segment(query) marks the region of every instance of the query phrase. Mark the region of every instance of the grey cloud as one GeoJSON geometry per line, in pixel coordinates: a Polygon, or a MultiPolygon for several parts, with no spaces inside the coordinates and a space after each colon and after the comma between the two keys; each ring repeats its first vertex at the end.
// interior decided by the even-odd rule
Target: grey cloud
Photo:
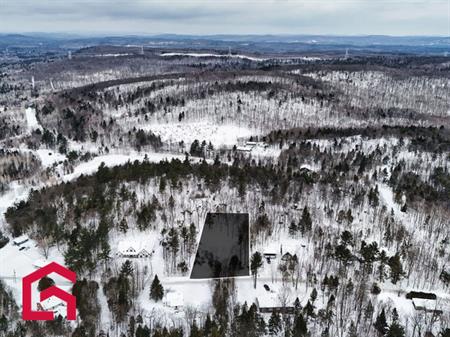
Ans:
{"type": "Polygon", "coordinates": [[[0,31],[53,31],[123,33],[181,33],[185,34],[246,33],[264,34],[268,33],[299,34],[350,34],[433,35],[450,35],[449,3],[445,0],[412,1],[408,0],[267,0],[247,0],[243,1],[229,0],[187,0],[183,1],[129,0],[78,0],[72,1],[44,0],[40,1],[24,0],[0,0],[0,31]]]}

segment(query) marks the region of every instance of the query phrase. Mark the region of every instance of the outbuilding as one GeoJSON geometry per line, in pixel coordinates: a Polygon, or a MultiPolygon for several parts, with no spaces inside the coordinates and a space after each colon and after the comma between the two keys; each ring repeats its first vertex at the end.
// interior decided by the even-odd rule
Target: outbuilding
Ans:
{"type": "Polygon", "coordinates": [[[13,244],[17,246],[20,246],[25,243],[29,241],[29,237],[27,235],[23,235],[18,237],[14,239],[13,240],[13,244]]]}

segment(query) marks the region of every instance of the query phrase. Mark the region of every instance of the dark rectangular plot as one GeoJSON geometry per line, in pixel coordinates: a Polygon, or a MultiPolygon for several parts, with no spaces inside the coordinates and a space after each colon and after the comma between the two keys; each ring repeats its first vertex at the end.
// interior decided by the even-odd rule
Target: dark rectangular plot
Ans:
{"type": "Polygon", "coordinates": [[[248,213],[208,213],[206,218],[190,278],[193,279],[218,278],[242,276],[246,276],[250,275],[249,270],[249,217],[248,213]]]}

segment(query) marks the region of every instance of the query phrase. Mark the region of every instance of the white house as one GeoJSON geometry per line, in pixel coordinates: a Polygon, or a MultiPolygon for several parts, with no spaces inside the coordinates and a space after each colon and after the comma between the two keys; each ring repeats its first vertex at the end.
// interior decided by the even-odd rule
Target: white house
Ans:
{"type": "Polygon", "coordinates": [[[51,297],[43,301],[37,303],[37,307],[38,311],[53,311],[55,316],[61,315],[64,319],[67,315],[67,305],[65,302],[58,298],[54,296],[51,297]]]}
{"type": "Polygon", "coordinates": [[[58,298],[54,296],[50,297],[45,300],[38,303],[38,308],[39,306],[41,310],[46,311],[53,311],[57,308],[61,306],[65,306],[66,304],[65,302],[58,298]]]}

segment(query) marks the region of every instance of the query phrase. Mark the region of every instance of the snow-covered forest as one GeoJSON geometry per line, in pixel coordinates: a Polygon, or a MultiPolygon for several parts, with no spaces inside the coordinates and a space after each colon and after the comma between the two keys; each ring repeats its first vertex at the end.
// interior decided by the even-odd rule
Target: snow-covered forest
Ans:
{"type": "MultiPolygon", "coordinates": [[[[56,59],[0,64],[0,336],[223,337],[231,336],[392,337],[450,336],[450,62],[448,57],[365,56],[341,57],[326,55],[321,57],[225,54],[157,51],[132,48],[89,47],[56,59]],[[189,277],[207,214],[216,212],[248,213],[250,222],[250,276],[221,279],[193,279],[189,277]],[[77,273],[77,283],[67,288],[77,299],[77,321],[66,321],[64,304],[53,310],[60,314],[54,322],[21,321],[21,278],[47,262],[58,261],[77,273]]],[[[69,286],[51,275],[34,286],[33,295],[53,284],[69,286]]]]}

